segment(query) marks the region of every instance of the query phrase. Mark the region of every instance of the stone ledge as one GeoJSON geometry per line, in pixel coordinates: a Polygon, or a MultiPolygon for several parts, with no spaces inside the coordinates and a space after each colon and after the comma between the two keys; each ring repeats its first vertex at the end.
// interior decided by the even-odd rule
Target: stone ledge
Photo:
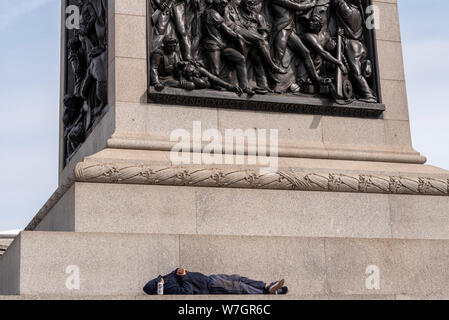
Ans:
{"type": "Polygon", "coordinates": [[[148,87],[148,103],[158,103],[171,105],[198,106],[212,108],[221,108],[242,110],[294,113],[343,116],[378,118],[386,109],[384,104],[378,103],[366,103],[359,101],[353,101],[349,102],[341,101],[336,102],[330,99],[303,94],[299,95],[287,94],[281,95],[277,94],[259,95],[244,98],[232,92],[208,90],[187,91],[183,89],[171,88],[167,87],[162,91],[155,90],[154,87],[148,87]]]}
{"type": "Polygon", "coordinates": [[[265,296],[243,295],[239,296],[233,295],[226,296],[222,295],[209,295],[193,296],[189,295],[183,296],[149,296],[139,295],[95,296],[71,297],[60,295],[56,295],[50,296],[46,295],[32,296],[28,295],[18,296],[0,296],[0,301],[16,301],[14,300],[37,301],[47,300],[54,301],[58,300],[69,301],[83,300],[98,301],[113,301],[111,300],[126,301],[223,301],[227,300],[234,301],[286,301],[291,300],[296,301],[331,300],[404,300],[449,300],[449,296],[416,296],[394,295],[374,295],[370,296],[364,295],[318,295],[314,296],[294,295],[289,294],[284,296],[265,296]]]}
{"type": "Polygon", "coordinates": [[[364,295],[325,295],[307,296],[286,294],[285,296],[263,296],[243,295],[239,296],[231,295],[227,296],[219,295],[185,296],[148,296],[140,295],[118,296],[92,296],[78,297],[56,296],[48,296],[44,295],[36,296],[0,296],[0,301],[11,300],[9,301],[20,300],[61,300],[65,301],[78,300],[105,301],[118,300],[156,301],[221,301],[225,300],[236,301],[286,301],[290,300],[297,301],[324,300],[410,300],[449,300],[449,296],[416,296],[394,295],[374,295],[370,296],[364,295]]]}
{"type": "MultiPolygon", "coordinates": [[[[5,300],[63,300],[67,301],[74,300],[91,300],[96,301],[119,300],[155,301],[220,301],[224,300],[237,301],[279,301],[292,300],[296,301],[303,300],[393,300],[398,299],[402,300],[408,298],[401,298],[401,296],[389,295],[368,296],[362,295],[348,295],[334,296],[322,295],[312,296],[292,295],[288,294],[283,296],[277,295],[270,296],[268,295],[261,296],[251,295],[204,295],[168,296],[156,296],[134,295],[99,296],[70,297],[62,295],[34,295],[12,296],[0,296],[0,301],[5,300]]],[[[444,299],[444,297],[439,298],[432,298],[435,299],[444,299]]],[[[421,299],[426,299],[426,297],[422,297],[421,299]]]]}
{"type": "MultiPolygon", "coordinates": [[[[393,148],[389,146],[382,147],[376,146],[338,145],[326,143],[326,146],[314,145],[315,144],[299,146],[285,144],[280,144],[278,150],[279,157],[292,158],[302,158],[317,159],[351,161],[383,162],[399,163],[420,164],[425,164],[428,159],[410,148],[393,148]]],[[[107,144],[108,148],[114,149],[133,150],[170,151],[174,148],[175,142],[171,142],[168,138],[143,135],[124,135],[119,133],[110,138],[107,144]]],[[[203,147],[208,144],[203,142],[203,147]]],[[[246,150],[248,146],[242,146],[246,150]]],[[[189,148],[191,152],[193,148],[189,148]]]]}
{"type": "MultiPolygon", "coordinates": [[[[147,281],[158,274],[164,274],[181,265],[189,269],[207,274],[218,273],[237,273],[256,279],[271,280],[285,278],[292,297],[360,297],[375,298],[390,296],[405,298],[422,297],[449,297],[449,279],[447,267],[449,256],[449,240],[400,240],[329,238],[212,236],[160,235],[137,235],[105,233],[79,233],[23,232],[18,239],[19,243],[8,250],[7,255],[0,259],[0,289],[2,294],[33,296],[63,296],[68,298],[103,297],[137,297],[142,295],[142,288],[147,281]],[[380,269],[380,290],[367,290],[365,282],[368,276],[365,271],[372,264],[380,269]],[[79,266],[81,285],[80,290],[70,290],[65,286],[70,275],[65,272],[68,266],[79,266]],[[8,264],[4,257],[14,260],[16,264],[8,264]]],[[[161,297],[144,297],[157,299],[161,297]]]]}

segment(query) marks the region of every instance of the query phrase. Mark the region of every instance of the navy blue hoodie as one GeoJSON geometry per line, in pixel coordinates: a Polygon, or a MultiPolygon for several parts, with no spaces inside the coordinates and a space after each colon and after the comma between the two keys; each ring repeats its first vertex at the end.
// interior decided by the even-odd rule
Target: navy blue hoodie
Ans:
{"type": "Polygon", "coordinates": [[[165,276],[160,276],[154,279],[147,283],[143,290],[149,295],[157,295],[157,286],[161,279],[164,279],[164,294],[169,295],[196,295],[209,294],[209,290],[208,285],[209,281],[209,277],[203,274],[194,272],[189,272],[184,276],[178,276],[177,274],[178,269],[169,274],[165,276]]]}

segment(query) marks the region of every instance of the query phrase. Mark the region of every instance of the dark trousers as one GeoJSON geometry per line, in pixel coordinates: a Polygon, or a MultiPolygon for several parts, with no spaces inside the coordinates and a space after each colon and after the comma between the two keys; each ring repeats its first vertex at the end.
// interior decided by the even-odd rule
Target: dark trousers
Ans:
{"type": "Polygon", "coordinates": [[[210,294],[232,294],[237,295],[244,294],[253,295],[266,294],[266,283],[259,281],[253,280],[243,277],[239,275],[211,275],[209,278],[209,290],[210,294]]]}

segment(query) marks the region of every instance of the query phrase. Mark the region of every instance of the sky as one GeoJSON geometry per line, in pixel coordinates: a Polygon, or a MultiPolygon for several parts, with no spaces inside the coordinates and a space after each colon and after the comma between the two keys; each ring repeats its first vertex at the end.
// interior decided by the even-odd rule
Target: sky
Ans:
{"type": "MultiPolygon", "coordinates": [[[[24,228],[57,188],[58,161],[59,99],[60,21],[60,0],[0,0],[0,167],[2,171],[0,177],[0,230],[6,230],[24,228]]],[[[447,95],[449,91],[449,21],[446,16],[449,11],[449,0],[398,0],[399,8],[410,116],[413,144],[416,150],[429,158],[427,163],[449,169],[449,132],[448,128],[449,110],[447,95]]]]}

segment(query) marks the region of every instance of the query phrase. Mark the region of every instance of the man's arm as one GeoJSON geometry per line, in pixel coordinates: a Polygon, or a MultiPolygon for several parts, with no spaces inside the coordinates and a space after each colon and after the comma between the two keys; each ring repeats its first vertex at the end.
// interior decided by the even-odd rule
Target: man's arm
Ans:
{"type": "Polygon", "coordinates": [[[313,8],[316,4],[316,0],[308,0],[302,3],[297,3],[293,1],[287,0],[271,0],[271,2],[280,6],[286,8],[297,11],[302,11],[307,10],[313,8]]]}
{"type": "Polygon", "coordinates": [[[304,34],[303,39],[310,48],[326,60],[334,64],[338,65],[342,62],[339,61],[323,48],[314,36],[310,34],[304,34]]]}
{"type": "Polygon", "coordinates": [[[227,90],[234,91],[240,94],[244,92],[239,88],[241,87],[235,86],[229,83],[214,75],[204,68],[200,66],[197,66],[197,68],[201,75],[202,75],[208,78],[211,82],[220,86],[227,89],[227,90]]]}
{"type": "Polygon", "coordinates": [[[181,281],[181,286],[177,283],[172,281],[165,284],[164,285],[164,294],[173,295],[192,295],[193,293],[193,288],[190,282],[186,281],[183,278],[181,281]]]}
{"type": "Polygon", "coordinates": [[[192,285],[189,277],[186,270],[182,268],[178,268],[171,274],[174,276],[173,281],[169,281],[165,286],[164,284],[164,293],[168,294],[179,295],[192,295],[193,293],[193,287],[192,285]],[[180,280],[181,284],[180,286],[176,280],[176,277],[180,280]]]}
{"type": "Polygon", "coordinates": [[[235,39],[239,37],[239,35],[233,30],[224,23],[224,21],[223,21],[219,23],[218,28],[228,36],[235,39]]]}

